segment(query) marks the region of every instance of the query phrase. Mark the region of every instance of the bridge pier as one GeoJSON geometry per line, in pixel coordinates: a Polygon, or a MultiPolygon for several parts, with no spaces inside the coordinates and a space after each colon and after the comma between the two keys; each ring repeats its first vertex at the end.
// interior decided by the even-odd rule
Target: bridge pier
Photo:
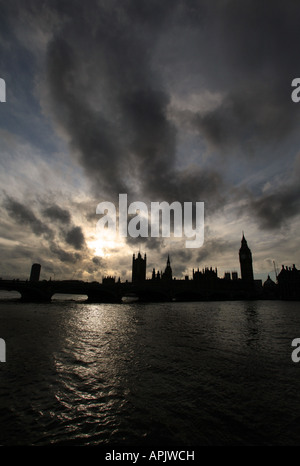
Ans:
{"type": "Polygon", "coordinates": [[[53,290],[51,289],[44,288],[38,287],[34,287],[32,285],[18,290],[21,294],[21,296],[20,300],[23,302],[51,302],[51,299],[53,294],[53,290]]]}

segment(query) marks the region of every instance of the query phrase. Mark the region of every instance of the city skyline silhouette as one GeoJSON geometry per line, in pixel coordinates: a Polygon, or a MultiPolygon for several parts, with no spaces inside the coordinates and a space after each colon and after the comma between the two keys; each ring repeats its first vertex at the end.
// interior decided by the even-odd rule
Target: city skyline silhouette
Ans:
{"type": "Polygon", "coordinates": [[[78,294],[87,296],[87,302],[100,303],[121,303],[124,298],[136,298],[140,301],[152,302],[181,301],[217,301],[275,299],[300,300],[300,273],[293,263],[292,267],[282,265],[281,272],[277,272],[275,262],[274,263],[276,282],[271,279],[269,274],[265,281],[255,279],[253,272],[253,262],[251,250],[243,233],[239,254],[240,274],[236,271],[226,271],[223,277],[219,277],[217,268],[205,267],[201,270],[193,267],[192,276],[187,275],[182,279],[177,279],[173,274],[171,265],[170,254],[168,254],[165,268],[160,270],[153,268],[151,278],[147,277],[147,254],[142,255],[140,251],[132,256],[131,279],[124,282],[114,276],[102,276],[102,283],[96,281],[88,282],[81,280],[47,280],[40,281],[41,264],[36,263],[32,265],[29,280],[21,281],[19,279],[7,280],[0,279],[0,290],[13,291],[19,291],[21,301],[30,302],[46,302],[51,301],[53,296],[59,294],[78,294]]]}

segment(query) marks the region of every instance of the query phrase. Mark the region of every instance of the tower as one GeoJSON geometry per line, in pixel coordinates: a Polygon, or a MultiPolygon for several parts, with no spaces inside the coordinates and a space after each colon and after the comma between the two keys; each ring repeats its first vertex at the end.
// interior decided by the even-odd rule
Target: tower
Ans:
{"type": "Polygon", "coordinates": [[[142,257],[139,251],[137,258],[135,258],[135,254],[133,254],[132,267],[132,283],[140,283],[146,280],[146,253],[144,256],[144,260],[142,257]]]}
{"type": "Polygon", "coordinates": [[[239,256],[241,272],[241,276],[243,281],[248,283],[252,283],[254,280],[252,262],[252,254],[247,244],[247,242],[243,234],[241,245],[239,252],[239,256]]]}
{"type": "Polygon", "coordinates": [[[168,254],[167,263],[164,274],[163,275],[164,280],[170,280],[171,282],[172,278],[172,269],[170,265],[170,259],[168,254]]]}
{"type": "Polygon", "coordinates": [[[33,264],[31,268],[30,281],[35,281],[35,282],[39,281],[40,275],[41,265],[36,263],[34,264],[33,264]]]}

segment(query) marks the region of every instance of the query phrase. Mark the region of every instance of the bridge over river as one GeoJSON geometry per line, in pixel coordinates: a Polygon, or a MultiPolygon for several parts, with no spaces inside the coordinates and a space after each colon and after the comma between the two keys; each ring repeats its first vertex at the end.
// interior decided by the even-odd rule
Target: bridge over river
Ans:
{"type": "Polygon", "coordinates": [[[53,296],[57,294],[74,294],[87,296],[87,302],[102,303],[121,303],[124,297],[136,297],[139,301],[146,302],[190,301],[234,299],[242,299],[245,297],[243,292],[238,290],[227,290],[206,288],[200,287],[193,281],[179,280],[174,280],[164,283],[157,283],[150,280],[146,280],[140,283],[136,284],[130,282],[102,283],[95,282],[71,281],[66,280],[60,281],[51,280],[45,281],[0,280],[0,290],[13,291],[19,292],[21,296],[20,300],[24,302],[50,302],[53,296]]]}

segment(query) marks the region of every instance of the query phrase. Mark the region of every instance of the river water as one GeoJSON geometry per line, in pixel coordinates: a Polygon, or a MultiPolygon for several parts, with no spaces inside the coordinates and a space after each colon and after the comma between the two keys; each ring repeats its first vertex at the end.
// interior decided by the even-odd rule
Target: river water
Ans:
{"type": "Polygon", "coordinates": [[[300,445],[300,365],[291,360],[292,339],[300,337],[300,303],[279,301],[174,303],[152,304],[87,304],[79,297],[72,299],[56,298],[49,304],[24,304],[3,294],[0,303],[0,336],[6,342],[6,362],[0,363],[0,445],[96,445],[151,446],[155,445],[182,446],[229,445],[300,445]]]}

